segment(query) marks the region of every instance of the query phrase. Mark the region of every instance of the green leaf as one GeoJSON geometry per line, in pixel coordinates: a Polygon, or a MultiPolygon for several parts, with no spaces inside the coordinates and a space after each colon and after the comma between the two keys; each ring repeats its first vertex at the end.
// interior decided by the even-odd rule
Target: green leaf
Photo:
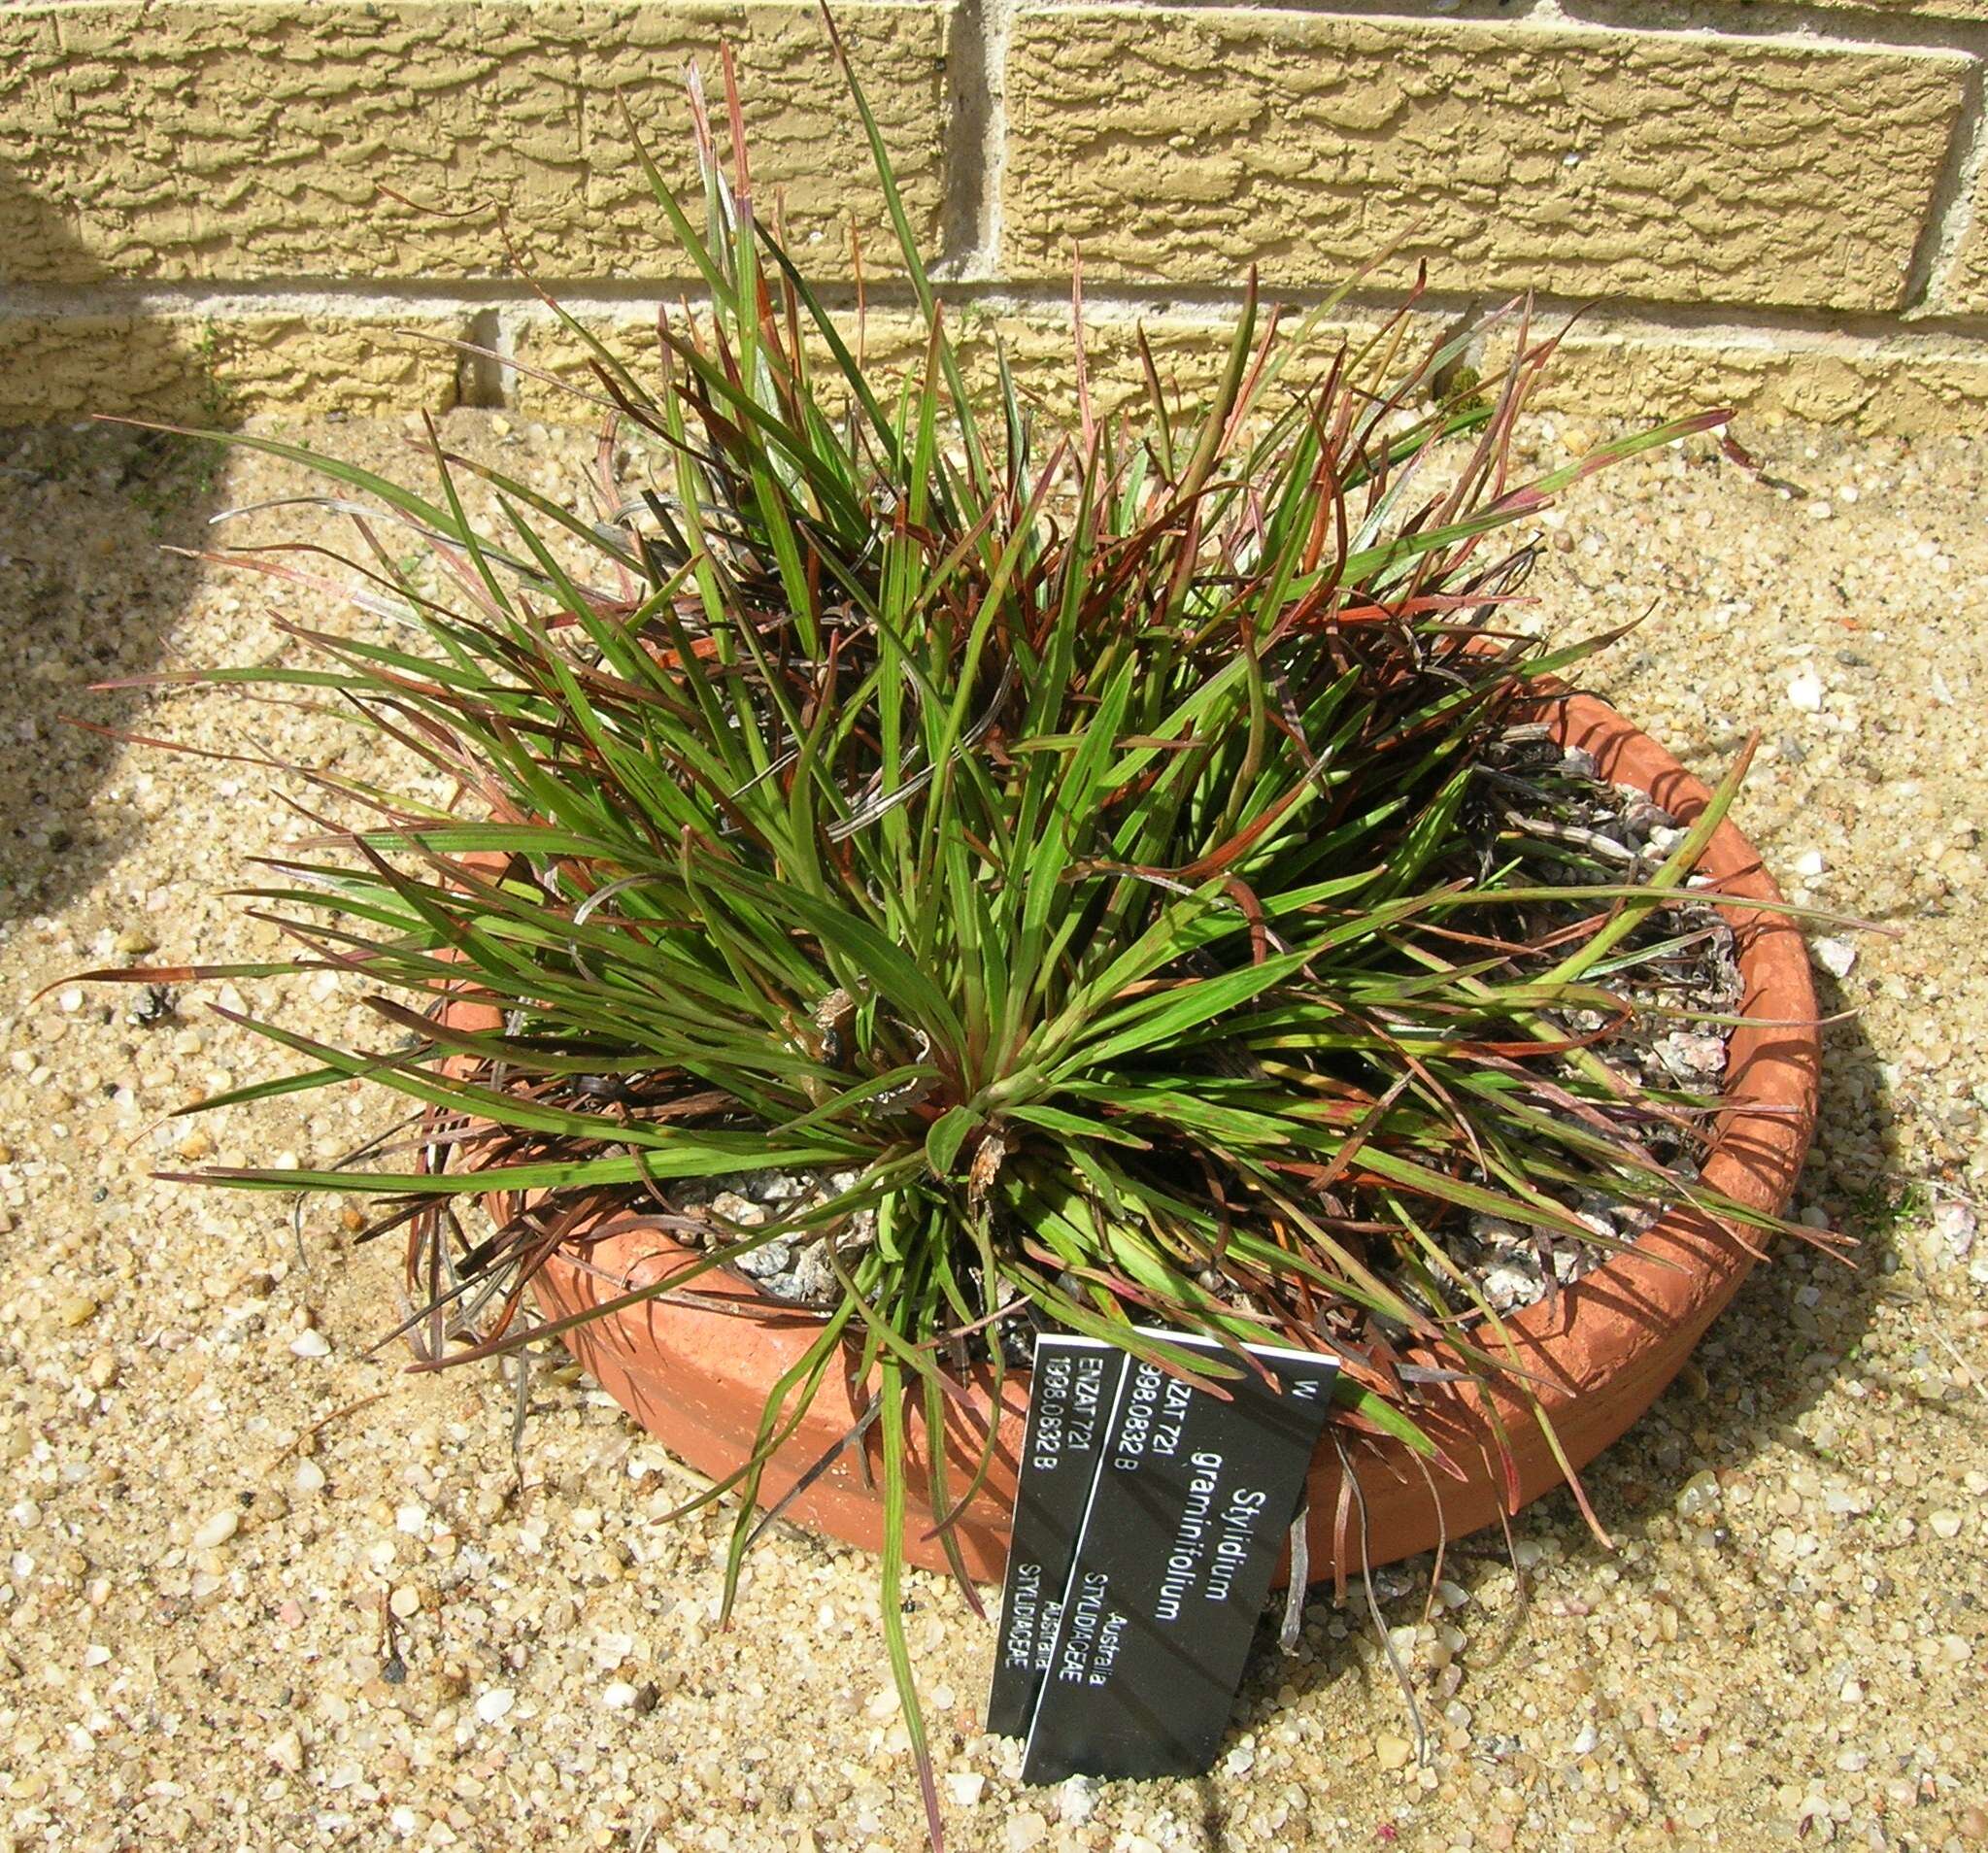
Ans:
{"type": "Polygon", "coordinates": [[[935,1177],[943,1179],[951,1176],[954,1163],[966,1137],[981,1122],[981,1115],[969,1106],[956,1105],[934,1122],[926,1136],[925,1150],[927,1166],[935,1177]]]}

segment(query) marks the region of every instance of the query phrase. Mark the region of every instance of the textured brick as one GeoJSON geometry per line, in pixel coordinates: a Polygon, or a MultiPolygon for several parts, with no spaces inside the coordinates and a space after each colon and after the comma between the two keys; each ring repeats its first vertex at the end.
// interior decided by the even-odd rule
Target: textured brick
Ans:
{"type": "MultiPolygon", "coordinates": [[[[791,233],[826,274],[845,274],[847,214],[870,228],[883,217],[860,131],[810,4],[353,4],[284,0],[210,5],[167,3],[0,8],[0,282],[76,282],[101,277],[261,279],[357,275],[397,279],[503,272],[508,267],[496,221],[503,213],[527,263],[557,278],[686,275],[625,141],[615,97],[618,87],[666,172],[688,185],[693,173],[683,70],[696,56],[723,116],[716,48],[724,37],[738,52],[760,199],[785,189],[791,233]],[[441,219],[380,194],[380,186],[464,217],[441,219]]],[[[837,17],[877,110],[915,220],[934,227],[942,194],[945,6],[844,4],[837,17]]]]}
{"type": "Polygon", "coordinates": [[[1988,167],[1976,178],[1970,215],[1946,266],[1934,276],[1928,308],[1937,314],[1988,314],[1988,167]]]}
{"type": "MultiPolygon", "coordinates": [[[[1073,337],[1067,313],[1025,312],[969,303],[951,308],[947,326],[958,347],[968,388],[988,412],[997,404],[997,346],[1003,347],[1020,393],[1063,430],[1077,418],[1073,337]]],[[[1212,387],[1227,353],[1231,331],[1219,317],[1161,317],[1145,324],[1163,381],[1192,397],[1212,387]]],[[[1147,397],[1132,320],[1120,314],[1087,320],[1086,360],[1095,412],[1105,418],[1147,397]]],[[[571,386],[597,392],[583,342],[556,320],[532,310],[512,320],[513,355],[571,386]]],[[[921,320],[906,310],[872,311],[863,327],[863,361],[873,380],[893,387],[909,370],[923,370],[927,346],[921,320]]],[[[639,380],[652,384],[661,371],[653,318],[587,319],[586,327],[639,380]]],[[[1287,368],[1283,380],[1290,386],[1324,377],[1342,334],[1364,340],[1377,325],[1372,317],[1349,315],[1320,329],[1305,355],[1287,368]]],[[[552,382],[522,376],[515,387],[516,403],[533,416],[569,421],[593,420],[598,411],[552,382]]],[[[833,404],[831,358],[824,346],[810,342],[816,391],[833,404]]],[[[1440,340],[1448,320],[1421,314],[1411,319],[1410,343],[1440,340]]],[[[839,331],[854,350],[858,337],[853,316],[838,316],[839,331]]],[[[879,389],[886,404],[894,392],[879,389]]]]}
{"type": "Polygon", "coordinates": [[[1027,10],[1014,25],[1007,91],[1011,135],[1004,179],[1006,260],[1018,276],[1061,275],[1074,238],[1095,276],[1231,281],[1253,260],[1284,284],[1335,282],[1397,238],[1447,286],[1533,286],[1566,293],[1881,311],[1896,307],[1960,105],[1965,58],[1943,51],[1862,52],[1828,46],[1457,21],[1405,22],[1264,12],[1082,8],[1027,10]]]}
{"type": "MultiPolygon", "coordinates": [[[[589,345],[549,313],[534,308],[512,312],[508,324],[511,354],[535,372],[507,375],[506,397],[527,415],[556,421],[590,423],[598,421],[603,409],[569,387],[600,399],[602,390],[590,368],[589,345]]],[[[653,311],[576,317],[595,340],[645,387],[654,390],[665,371],[653,311]]],[[[923,357],[925,344],[918,320],[900,311],[866,316],[862,334],[864,365],[875,375],[894,375],[923,357]]],[[[839,408],[841,402],[831,389],[832,356],[824,345],[811,340],[808,353],[816,371],[815,387],[825,404],[839,408]]],[[[859,338],[854,316],[838,317],[838,330],[853,349],[859,338]]]]}
{"type": "MultiPolygon", "coordinates": [[[[479,306],[279,307],[239,300],[219,303],[215,314],[129,310],[66,315],[0,313],[0,425],[110,414],[144,413],[211,422],[225,416],[273,414],[371,416],[449,409],[459,401],[459,367],[451,340],[472,338],[479,306]]],[[[508,371],[502,375],[505,406],[523,415],[570,424],[594,424],[601,417],[599,386],[589,369],[590,351],[576,335],[536,305],[506,308],[507,338],[515,359],[551,379],[508,371]]],[[[590,332],[643,383],[654,384],[661,374],[654,315],[631,308],[581,317],[590,332]]],[[[924,345],[914,320],[902,314],[869,318],[866,359],[877,369],[899,370],[923,356],[924,345]]],[[[842,326],[846,339],[856,339],[852,318],[842,326]]]]}
{"type": "Polygon", "coordinates": [[[1903,335],[1878,341],[1822,335],[1760,337],[1738,329],[1677,331],[1631,322],[1613,327],[1576,325],[1530,403],[1535,412],[1656,421],[1723,405],[1735,411],[1735,429],[1744,443],[1751,427],[1792,420],[1875,435],[1978,435],[1988,412],[1988,345],[1903,335]]]}
{"type": "MultiPolygon", "coordinates": [[[[447,408],[455,402],[456,366],[453,352],[393,332],[420,318],[381,320],[253,310],[216,317],[120,313],[57,317],[0,314],[0,424],[108,414],[140,414],[210,423],[228,416],[274,412],[371,415],[447,408]]],[[[460,335],[463,320],[453,317],[430,324],[436,334],[460,335]]]]}
{"type": "MultiPolygon", "coordinates": [[[[1630,319],[1608,323],[1586,318],[1573,323],[1527,403],[1533,412],[1654,422],[1719,406],[1734,408],[1742,436],[1752,421],[1792,419],[1874,433],[1937,434],[1978,432],[1988,412],[1988,344],[1903,335],[1885,341],[1811,334],[1764,338],[1736,327],[1677,330],[1630,319]]],[[[1055,420],[1072,417],[1074,398],[1068,317],[1006,315],[984,326],[1006,343],[1011,365],[1055,420]]],[[[1191,396],[1212,389],[1227,351],[1228,330],[1218,318],[1162,315],[1145,319],[1144,329],[1162,377],[1191,396]]],[[[1100,414],[1144,399],[1132,323],[1113,318],[1087,333],[1087,374],[1100,414]]],[[[1341,339],[1358,350],[1379,329],[1378,320],[1354,312],[1328,322],[1283,375],[1284,386],[1298,387],[1322,379],[1341,339]]],[[[1394,379],[1453,331],[1448,318],[1411,317],[1394,379]]],[[[1489,378],[1510,359],[1509,330],[1491,332],[1478,363],[1489,378]]],[[[1533,335],[1559,328],[1551,318],[1533,335]]]]}
{"type": "MultiPolygon", "coordinates": [[[[395,332],[411,324],[441,336],[463,332],[469,313],[377,318],[263,310],[245,305],[219,318],[120,315],[59,317],[0,316],[0,423],[75,418],[93,411],[152,413],[209,421],[219,403],[238,413],[382,415],[446,409],[456,401],[456,365],[446,349],[395,332]]],[[[1735,327],[1677,330],[1631,320],[1605,323],[1577,322],[1531,402],[1533,411],[1654,421],[1720,404],[1737,408],[1742,438],[1751,421],[1803,420],[1872,433],[1978,433],[1988,413],[1988,344],[1914,334],[1877,340],[1809,335],[1764,338],[1735,327]]],[[[1055,421],[1070,419],[1075,403],[1067,316],[1002,313],[959,318],[969,379],[992,400],[994,336],[998,333],[1023,388],[1055,421]]],[[[1162,374],[1191,394],[1213,385],[1227,342],[1220,319],[1158,316],[1145,323],[1162,374]]],[[[1090,328],[1086,345],[1094,402],[1104,415],[1141,395],[1132,322],[1113,316],[1090,328]]],[[[533,312],[513,323],[517,357],[580,385],[588,384],[580,349],[569,333],[533,312]]],[[[593,423],[598,410],[545,383],[519,378],[509,393],[516,412],[556,421],[593,423]]],[[[919,361],[924,348],[909,318],[883,314],[869,323],[869,360],[885,373],[919,361]]],[[[657,371],[653,324],[631,315],[587,321],[642,377],[657,371]]],[[[1321,330],[1309,357],[1287,370],[1290,385],[1319,377],[1341,334],[1363,341],[1375,323],[1357,314],[1321,330]]],[[[1439,320],[1423,316],[1410,328],[1410,349],[1438,335],[1439,320]]],[[[1503,351],[1494,336],[1484,364],[1497,367],[1503,351]]]]}

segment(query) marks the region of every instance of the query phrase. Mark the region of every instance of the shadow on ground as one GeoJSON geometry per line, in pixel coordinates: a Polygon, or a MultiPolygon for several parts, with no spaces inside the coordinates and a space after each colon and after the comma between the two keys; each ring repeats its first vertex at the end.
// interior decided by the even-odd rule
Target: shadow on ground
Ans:
{"type": "Polygon", "coordinates": [[[149,674],[170,664],[170,637],[195,588],[198,567],[168,550],[199,547],[215,502],[221,452],[215,444],[87,421],[85,412],[140,414],[218,424],[227,413],[197,329],[165,324],[120,299],[94,313],[87,293],[103,277],[50,207],[0,165],[0,223],[31,230],[0,253],[0,283],[21,286],[0,343],[0,406],[10,418],[47,411],[50,421],[0,426],[0,658],[9,668],[0,735],[0,920],[51,912],[97,879],[144,822],[133,806],[92,809],[117,742],[69,724],[75,718],[114,730],[130,725],[143,698],[138,691],[92,695],[90,683],[149,674]],[[66,324],[59,347],[35,319],[43,309],[66,324]],[[72,404],[78,373],[86,378],[84,406],[72,404]]]}

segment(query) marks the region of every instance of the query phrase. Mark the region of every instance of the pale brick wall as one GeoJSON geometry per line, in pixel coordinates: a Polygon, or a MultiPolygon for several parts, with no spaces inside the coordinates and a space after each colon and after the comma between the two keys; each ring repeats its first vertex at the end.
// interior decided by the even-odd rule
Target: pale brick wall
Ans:
{"type": "MultiPolygon", "coordinates": [[[[1129,379],[1136,322],[1184,375],[1209,366],[1251,262],[1269,292],[1302,304],[1396,240],[1401,253],[1362,284],[1344,317],[1360,325],[1426,260],[1432,327],[1533,288],[1550,320],[1582,305],[1549,402],[1633,416],[1714,402],[1902,432],[1978,428],[1988,408],[1988,167],[1981,108],[1988,0],[1287,0],[1273,8],[1143,5],[1130,0],[846,0],[837,12],[895,157],[911,215],[945,268],[960,327],[1002,330],[1049,397],[1067,390],[1069,252],[1081,246],[1101,389],[1129,379]]],[[[575,350],[513,267],[504,241],[620,350],[641,351],[657,299],[694,293],[624,144],[619,97],[677,182],[690,172],[682,69],[697,57],[718,93],[716,46],[732,43],[743,74],[759,199],[783,198],[791,241],[845,298],[853,277],[847,220],[861,225],[874,349],[910,353],[875,184],[811,3],[764,0],[0,0],[0,419],[75,416],[87,409],[403,410],[443,407],[461,391],[556,415],[570,402],[526,375],[471,369],[396,329],[492,340],[519,359],[571,374],[575,350]]]]}

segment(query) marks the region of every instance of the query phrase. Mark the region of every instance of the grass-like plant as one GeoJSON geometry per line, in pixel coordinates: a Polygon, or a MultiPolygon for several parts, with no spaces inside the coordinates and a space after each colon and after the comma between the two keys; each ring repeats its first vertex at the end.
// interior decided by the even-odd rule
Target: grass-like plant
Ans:
{"type": "MultiPolygon", "coordinates": [[[[1582,1191],[1656,1212],[1680,1200],[1737,1215],[1651,1148],[1707,1104],[1634,1085],[1569,1021],[1631,1014],[1621,976],[1667,948],[1646,925],[1685,882],[1733,791],[1634,882],[1559,842],[1559,877],[1486,759],[1547,677],[1597,647],[1526,640],[1507,616],[1531,549],[1490,543],[1603,462],[1717,426],[1719,413],[1663,425],[1523,486],[1510,480],[1513,423],[1551,350],[1518,312],[1502,377],[1455,387],[1465,337],[1412,354],[1408,308],[1362,344],[1323,348],[1324,307],[1291,325],[1248,291],[1211,398],[1187,404],[1140,340],[1146,393],[1107,417],[1086,387],[1079,320],[1077,418],[1058,432],[989,343],[956,346],[859,86],[851,79],[926,346],[904,378],[873,378],[758,210],[727,60],[728,163],[692,89],[704,195],[701,226],[637,152],[706,304],[660,325],[662,368],[647,379],[587,334],[594,401],[641,467],[582,514],[432,439],[427,492],[261,436],[234,441],[310,466],[381,512],[358,521],[359,607],[388,619],[365,634],[299,633],[315,662],[215,672],[205,680],[331,704],[460,790],[447,808],[324,772],[325,834],[253,892],[305,949],[287,962],[111,974],[133,980],[333,970],[369,986],[381,1046],[334,1049],[271,1021],[250,1025],[309,1063],[207,1107],[361,1080],[409,1098],[421,1117],[387,1168],[202,1172],[229,1185],[377,1194],[377,1230],[405,1230],[424,1360],[481,1357],[558,1332],[529,1313],[533,1272],[606,1211],[640,1212],[696,1251],[656,1293],[774,1243],[816,1243],[836,1286],[802,1365],[771,1389],[757,1450],[721,1488],[740,1495],[728,1598],[770,1458],[832,1367],[872,1385],[886,1507],[881,1613],[930,1805],[931,1784],[898,1610],[907,1424],[921,1407],[931,1438],[931,1511],[957,1516],[989,1458],[947,1459],[941,1412],[969,1358],[1006,1368],[1005,1331],[1065,1327],[1205,1377],[1232,1371],[1133,1332],[1134,1325],[1332,1349],[1344,1363],[1341,1424],[1432,1452],[1382,1336],[1439,1342],[1463,1371],[1499,1372],[1499,1321],[1444,1232],[1477,1213],[1560,1240],[1608,1243],[1572,1206],[1582,1191]],[[725,1224],[696,1182],[772,1170],[846,1181],[758,1228],[725,1224]],[[486,1231],[457,1210],[488,1190],[533,1194],[531,1211],[486,1231]],[[439,571],[417,579],[379,536],[383,520],[417,529],[439,571]],[[492,1006],[499,1028],[471,1030],[442,1011],[439,995],[492,1006]],[[494,491],[493,532],[464,512],[466,478],[494,491]]],[[[276,549],[263,569],[323,584],[317,567],[276,549]]]]}

